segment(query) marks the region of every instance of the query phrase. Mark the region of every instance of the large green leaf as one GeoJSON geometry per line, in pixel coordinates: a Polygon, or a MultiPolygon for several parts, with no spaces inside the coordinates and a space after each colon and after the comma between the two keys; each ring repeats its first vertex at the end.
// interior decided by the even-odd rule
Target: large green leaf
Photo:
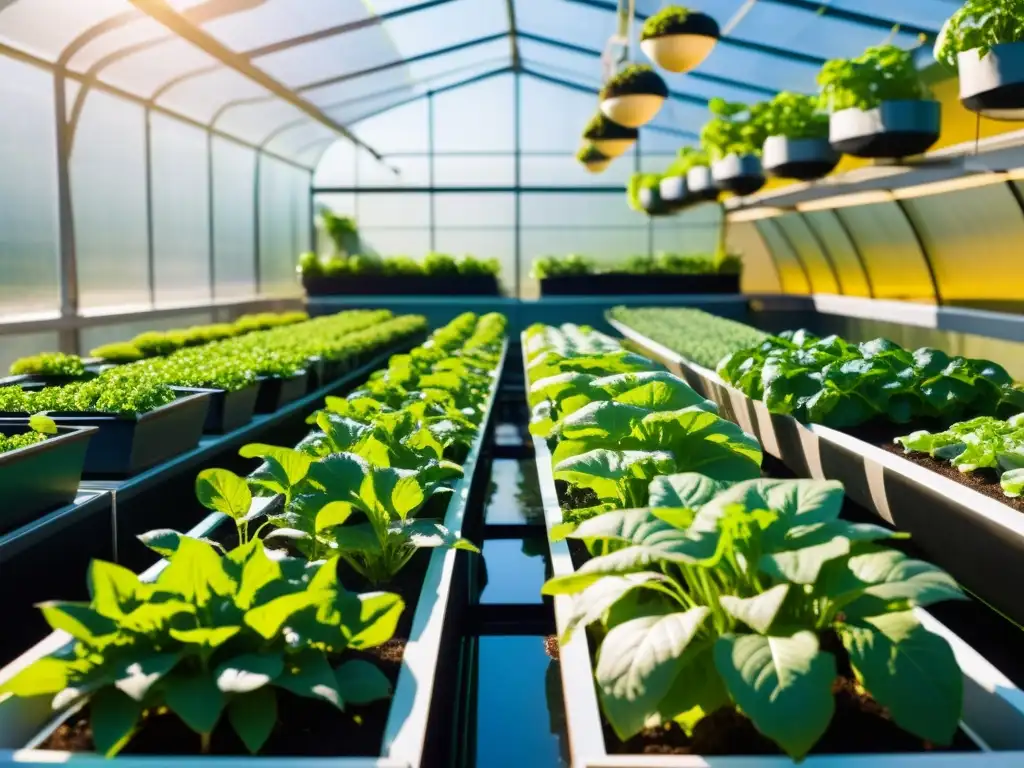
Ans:
{"type": "Polygon", "coordinates": [[[242,447],[239,452],[240,456],[247,458],[262,458],[267,462],[271,475],[281,487],[283,491],[287,491],[305,478],[313,462],[313,458],[306,453],[294,449],[264,444],[249,444],[242,447]]]}
{"type": "Polygon", "coordinates": [[[658,713],[658,706],[671,688],[677,674],[684,664],[684,652],[708,616],[709,610],[703,606],[685,612],[643,617],[622,623],[610,630],[601,645],[595,671],[604,712],[619,737],[625,740],[642,730],[648,718],[658,713]]]}
{"type": "Polygon", "coordinates": [[[200,734],[208,734],[213,731],[227,702],[226,698],[211,675],[198,671],[194,673],[177,673],[166,679],[162,685],[164,701],[171,710],[192,730],[200,734]]]}
{"type": "Polygon", "coordinates": [[[648,718],[647,727],[674,721],[690,735],[697,723],[707,715],[730,703],[729,695],[714,662],[714,642],[710,639],[701,639],[691,644],[684,656],[684,662],[669,690],[658,705],[658,719],[648,718]]]}
{"type": "Polygon", "coordinates": [[[44,694],[55,693],[65,688],[69,683],[69,674],[72,670],[71,662],[50,656],[41,659],[23,669],[6,682],[0,685],[0,697],[7,693],[26,698],[44,694]]]}
{"type": "Polygon", "coordinates": [[[603,449],[598,449],[566,459],[555,466],[554,478],[593,489],[601,500],[619,499],[625,502],[624,481],[633,480],[647,481],[660,474],[669,474],[677,469],[672,454],[665,451],[614,451],[603,449]]]}
{"type": "Polygon", "coordinates": [[[392,686],[390,681],[377,666],[365,660],[356,659],[345,662],[335,670],[336,684],[342,698],[347,704],[362,705],[390,697],[392,693],[392,686]]]}
{"type": "Polygon", "coordinates": [[[196,480],[196,494],[199,501],[206,508],[223,513],[234,519],[239,520],[247,517],[252,501],[252,495],[246,481],[228,470],[220,469],[208,469],[199,473],[196,480]]]}
{"type": "Polygon", "coordinates": [[[316,423],[324,433],[329,441],[334,452],[345,452],[354,451],[360,442],[371,430],[370,426],[354,419],[326,411],[321,411],[316,418],[316,423]]]}
{"type": "Polygon", "coordinates": [[[567,416],[555,425],[553,433],[563,440],[575,440],[579,441],[590,440],[613,441],[621,440],[630,434],[635,423],[641,421],[650,411],[646,409],[621,403],[600,401],[590,403],[567,416]]]}
{"type": "Polygon", "coordinates": [[[330,703],[339,709],[344,709],[344,702],[338,690],[335,675],[322,652],[312,650],[308,650],[291,656],[283,674],[276,681],[276,685],[302,697],[320,700],[330,703]]]}
{"type": "Polygon", "coordinates": [[[725,635],[717,640],[714,653],[716,666],[733,700],[763,734],[772,739],[792,757],[798,760],[804,757],[826,730],[834,712],[834,703],[831,687],[836,675],[836,665],[832,654],[820,652],[817,638],[813,632],[803,631],[788,637],[753,635],[725,635]]]}
{"type": "MultiPolygon", "coordinates": [[[[573,600],[571,613],[560,642],[567,643],[578,626],[585,626],[601,620],[610,608],[632,590],[651,586],[655,587],[670,583],[669,579],[661,573],[653,572],[638,572],[619,576],[613,575],[604,577],[587,587],[573,600]]],[[[672,599],[666,594],[667,601],[672,599]]]]}
{"type": "Polygon", "coordinates": [[[46,621],[54,630],[66,632],[73,637],[80,640],[91,641],[107,635],[111,635],[118,630],[117,621],[98,612],[87,603],[50,601],[38,605],[46,621]]]}
{"type": "Polygon", "coordinates": [[[850,552],[850,541],[842,537],[835,537],[823,543],[764,555],[760,558],[759,565],[760,570],[778,579],[787,580],[796,584],[811,585],[815,584],[825,564],[844,556],[850,552]]]}
{"type": "Polygon", "coordinates": [[[748,510],[765,509],[776,513],[782,518],[792,518],[792,524],[810,525],[815,523],[835,521],[838,517],[843,503],[844,491],[842,484],[834,481],[794,480],[762,478],[738,483],[717,496],[709,505],[722,508],[738,504],[748,510]]]}
{"type": "Polygon", "coordinates": [[[130,739],[143,712],[142,704],[115,688],[108,687],[101,690],[90,699],[90,723],[96,748],[98,752],[108,758],[114,757],[130,739]]]}
{"type": "Polygon", "coordinates": [[[949,745],[962,717],[963,693],[963,677],[952,650],[944,639],[924,629],[909,610],[872,617],[857,625],[840,625],[839,633],[860,681],[876,700],[889,711],[892,718],[899,726],[923,739],[942,745],[949,745]]]}
{"type": "Polygon", "coordinates": [[[147,655],[137,660],[127,660],[118,663],[114,686],[136,701],[143,702],[151,687],[171,671],[182,658],[181,654],[156,653],[147,655]]]}
{"type": "Polygon", "coordinates": [[[653,507],[682,508],[696,509],[711,501],[714,497],[732,485],[729,481],[715,480],[703,474],[695,472],[687,472],[678,474],[655,477],[649,486],[650,504],[653,507]]]}
{"type": "Polygon", "coordinates": [[[229,659],[217,667],[215,671],[216,684],[220,691],[230,694],[243,694],[250,693],[274,681],[283,672],[285,662],[282,653],[248,653],[229,659]]]}
{"type": "Polygon", "coordinates": [[[308,477],[326,491],[331,500],[342,501],[358,501],[359,490],[364,478],[371,474],[369,464],[361,457],[351,453],[336,453],[314,463],[309,468],[308,477]]]}
{"type": "Polygon", "coordinates": [[[157,579],[156,584],[157,590],[178,595],[186,602],[192,603],[201,608],[209,603],[214,595],[225,596],[235,593],[236,585],[225,569],[221,557],[210,544],[196,539],[184,537],[180,541],[177,550],[157,579]]]}
{"type": "Polygon", "coordinates": [[[134,610],[152,591],[151,587],[143,584],[135,573],[120,565],[101,560],[93,560],[89,566],[87,579],[92,606],[100,613],[113,617],[134,610]]]}
{"type": "Polygon", "coordinates": [[[266,687],[245,695],[232,697],[227,709],[227,715],[232,726],[252,755],[258,753],[269,737],[277,721],[277,713],[276,694],[272,688],[266,687]]]}
{"type": "Polygon", "coordinates": [[[743,432],[738,426],[714,414],[696,407],[681,410],[650,413],[635,427],[632,438],[638,448],[669,450],[674,455],[678,471],[697,472],[716,480],[734,482],[759,477],[762,452],[757,439],[743,432]]]}
{"type": "Polygon", "coordinates": [[[720,598],[720,604],[725,611],[734,618],[742,622],[755,632],[761,634],[767,634],[789,593],[790,585],[786,584],[780,584],[760,594],[746,598],[724,595],[720,598]]]}
{"type": "MultiPolygon", "coordinates": [[[[881,549],[851,556],[843,568],[829,574],[823,585],[825,594],[838,602],[847,602],[857,597],[871,603],[881,601],[885,603],[903,600],[912,605],[925,606],[946,599],[966,599],[955,580],[939,568],[923,561],[908,558],[905,554],[894,550],[881,549]]],[[[862,613],[857,607],[859,600],[847,606],[853,613],[862,613]]]]}

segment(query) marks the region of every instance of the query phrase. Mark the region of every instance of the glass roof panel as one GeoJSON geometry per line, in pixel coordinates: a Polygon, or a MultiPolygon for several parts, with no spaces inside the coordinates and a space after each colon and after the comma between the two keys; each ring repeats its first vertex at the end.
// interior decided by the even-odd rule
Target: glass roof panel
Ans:
{"type": "Polygon", "coordinates": [[[938,31],[947,18],[955,12],[961,3],[957,0],[899,0],[895,2],[891,0],[831,0],[830,5],[836,8],[875,16],[900,23],[911,24],[938,31]]]}
{"type": "Polygon", "coordinates": [[[753,5],[733,30],[732,36],[822,58],[848,58],[860,55],[868,47],[890,42],[904,48],[911,48],[919,42],[915,35],[900,33],[894,35],[888,30],[829,17],[827,13],[818,13],[768,2],[758,2],[753,5]]]}
{"type": "Polygon", "coordinates": [[[104,68],[101,74],[102,80],[144,98],[150,97],[162,85],[176,76],[200,68],[217,66],[217,60],[183,39],[174,37],[126,56],[104,68]]]}
{"type": "Polygon", "coordinates": [[[453,0],[439,6],[388,21],[384,26],[395,48],[401,56],[407,58],[433,49],[450,46],[469,40],[508,31],[508,21],[505,0],[453,0]]]}
{"type": "Polygon", "coordinates": [[[275,100],[250,104],[243,104],[231,107],[218,120],[216,124],[217,128],[251,143],[258,143],[277,128],[289,122],[304,118],[306,114],[285,101],[275,100]]]}
{"type": "Polygon", "coordinates": [[[84,31],[93,25],[124,12],[132,11],[134,7],[124,0],[92,0],[86,3],[79,0],[15,0],[15,2],[0,4],[5,6],[0,12],[0,40],[51,61],[57,61],[62,50],[84,31]]]}
{"type": "Polygon", "coordinates": [[[782,90],[787,90],[810,93],[817,90],[816,77],[820,68],[815,65],[746,49],[722,41],[714,49],[710,55],[698,69],[699,72],[746,82],[754,85],[782,90]]]}
{"type": "MultiPolygon", "coordinates": [[[[84,72],[108,56],[118,56],[127,49],[148,44],[156,44],[162,41],[173,39],[173,35],[164,27],[151,18],[143,17],[113,27],[87,41],[69,60],[68,67],[75,71],[84,72]]],[[[32,2],[32,0],[22,0],[22,2],[32,2]]]]}

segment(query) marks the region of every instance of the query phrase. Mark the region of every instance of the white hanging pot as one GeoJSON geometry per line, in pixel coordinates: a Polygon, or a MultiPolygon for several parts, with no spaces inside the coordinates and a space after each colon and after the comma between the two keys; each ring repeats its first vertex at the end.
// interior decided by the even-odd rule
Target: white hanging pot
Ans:
{"type": "Polygon", "coordinates": [[[749,195],[761,189],[764,185],[766,180],[760,159],[756,155],[750,154],[741,155],[731,154],[712,164],[712,173],[715,184],[719,190],[731,192],[737,195],[749,195]]]}
{"type": "Polygon", "coordinates": [[[676,73],[688,72],[699,66],[709,55],[718,41],[720,32],[717,22],[706,14],[694,11],[689,12],[674,5],[651,17],[645,22],[641,38],[640,46],[645,55],[665,70],[676,73]]]}
{"type": "Polygon", "coordinates": [[[665,206],[673,211],[678,210],[684,207],[690,202],[688,193],[686,176],[664,176],[659,183],[659,191],[660,197],[665,206]]]}
{"type": "Polygon", "coordinates": [[[673,212],[672,207],[661,198],[660,185],[653,187],[646,186],[639,189],[637,195],[641,208],[650,216],[660,216],[673,212]]]}
{"type": "Polygon", "coordinates": [[[661,108],[668,95],[668,89],[664,81],[651,67],[644,65],[630,65],[621,72],[612,77],[602,88],[600,96],[600,109],[603,114],[617,124],[631,128],[639,128],[653,119],[661,108]]]}
{"type": "Polygon", "coordinates": [[[711,167],[707,166],[696,166],[688,171],[686,179],[688,193],[692,202],[717,201],[719,194],[719,190],[713,177],[711,167]]]}
{"type": "Polygon", "coordinates": [[[831,146],[827,138],[813,139],[793,139],[783,136],[771,136],[764,142],[762,156],[762,166],[767,174],[774,177],[808,181],[821,178],[832,172],[838,164],[840,156],[831,146]]]}
{"type": "Polygon", "coordinates": [[[1024,42],[995,44],[987,54],[980,56],[977,48],[958,54],[958,64],[961,102],[967,109],[992,119],[1012,121],[1024,120],[1024,42]]]}
{"type": "Polygon", "coordinates": [[[901,158],[923,153],[937,141],[940,135],[941,115],[941,104],[932,100],[897,100],[882,102],[879,107],[868,110],[852,108],[833,113],[830,118],[830,145],[838,152],[864,158],[901,158]]]}

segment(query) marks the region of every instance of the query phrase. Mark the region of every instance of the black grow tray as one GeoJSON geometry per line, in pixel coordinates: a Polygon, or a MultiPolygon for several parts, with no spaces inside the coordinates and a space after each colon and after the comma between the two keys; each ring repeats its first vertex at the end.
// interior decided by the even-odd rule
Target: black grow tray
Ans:
{"type": "Polygon", "coordinates": [[[46,387],[54,387],[87,381],[96,377],[97,372],[87,371],[85,376],[68,376],[45,374],[26,374],[12,375],[0,378],[0,387],[13,386],[29,387],[34,389],[46,387]]]}
{"type": "Polygon", "coordinates": [[[306,395],[308,376],[306,370],[290,377],[260,377],[258,384],[258,392],[255,403],[255,412],[259,414],[267,414],[274,413],[282,407],[306,395]]]}
{"type": "MultiPolygon", "coordinates": [[[[0,534],[10,531],[44,514],[69,504],[75,499],[81,479],[90,439],[98,431],[91,427],[58,427],[58,433],[39,443],[0,455],[0,534]]],[[[27,419],[2,419],[0,423],[0,433],[6,437],[30,432],[27,419]]]]}
{"type": "Polygon", "coordinates": [[[560,276],[544,278],[540,281],[541,296],[603,296],[628,295],[739,294],[739,275],[699,274],[690,275],[656,274],[604,273],[593,275],[560,276]]]}
{"type": "MultiPolygon", "coordinates": [[[[91,438],[85,460],[84,475],[93,478],[124,478],[153,466],[196,447],[202,434],[209,403],[209,393],[174,388],[179,395],[175,401],[147,413],[127,416],[109,413],[73,412],[52,412],[47,415],[60,427],[97,427],[98,431],[91,438]]],[[[23,419],[30,415],[21,413],[0,413],[0,419],[23,419]]]]}
{"type": "Polygon", "coordinates": [[[442,276],[410,275],[385,276],[381,275],[360,275],[362,276],[312,277],[303,276],[303,285],[308,295],[313,296],[338,295],[375,296],[430,295],[471,295],[496,296],[500,294],[497,278],[491,275],[464,275],[442,276]]]}
{"type": "Polygon", "coordinates": [[[196,388],[189,391],[208,393],[209,397],[209,406],[203,428],[204,434],[225,434],[246,425],[252,420],[260,388],[260,382],[255,382],[243,389],[231,392],[221,389],[196,388]]]}

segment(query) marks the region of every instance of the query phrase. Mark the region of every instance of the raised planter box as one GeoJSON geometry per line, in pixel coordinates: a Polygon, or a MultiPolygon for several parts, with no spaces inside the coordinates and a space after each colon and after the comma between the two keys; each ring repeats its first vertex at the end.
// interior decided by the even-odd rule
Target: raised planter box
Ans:
{"type": "Polygon", "coordinates": [[[255,400],[255,412],[259,414],[269,414],[275,412],[286,405],[304,396],[308,390],[308,374],[304,371],[290,377],[263,377],[259,379],[258,388],[258,393],[255,400]]]}
{"type": "MultiPolygon", "coordinates": [[[[92,427],[58,427],[58,434],[38,443],[0,455],[0,534],[6,533],[46,513],[69,504],[75,499],[81,479],[90,438],[98,431],[92,427]]],[[[7,436],[19,435],[31,431],[26,420],[0,420],[0,434],[7,436]]]]}
{"type": "Polygon", "coordinates": [[[258,395],[261,388],[259,383],[254,383],[241,390],[229,392],[222,389],[205,389],[197,388],[191,391],[208,393],[209,397],[209,406],[202,433],[219,435],[227,433],[246,425],[251,421],[254,414],[258,395]]]}
{"type": "Polygon", "coordinates": [[[841,481],[849,497],[898,529],[911,533],[915,545],[927,554],[928,558],[954,576],[962,585],[1019,624],[1024,624],[1024,592],[1019,588],[1024,579],[1024,515],[1005,504],[897,455],[832,428],[801,423],[792,417],[770,413],[766,406],[725,383],[716,373],[698,365],[616,321],[608,322],[649,356],[683,378],[700,393],[719,404],[721,414],[758,438],[765,452],[785,462],[798,476],[841,481]]]}
{"type": "Polygon", "coordinates": [[[540,279],[540,291],[542,296],[586,296],[708,294],[739,294],[740,276],[728,274],[697,274],[689,275],[667,274],[638,274],[609,272],[601,274],[551,277],[540,279]]]}
{"type": "MultiPolygon", "coordinates": [[[[966,643],[925,611],[915,608],[918,618],[927,629],[945,638],[952,648],[964,676],[964,715],[961,723],[965,731],[984,751],[974,753],[822,755],[808,757],[800,765],[812,768],[905,768],[910,765],[938,768],[964,768],[1008,766],[1024,761],[1024,693],[966,643]]],[[[728,757],[703,757],[695,755],[631,755],[609,754],[605,744],[587,632],[575,631],[570,642],[559,647],[560,665],[573,768],[733,768],[781,768],[795,765],[788,757],[764,756],[728,757]]],[[[575,571],[566,540],[554,541],[553,528],[563,521],[553,475],[551,454],[546,439],[534,437],[534,448],[554,577],[569,575],[575,571]]],[[[558,635],[564,634],[572,613],[572,596],[558,595],[553,598],[558,635]]],[[[620,324],[613,323],[621,332],[620,324]]]]}
{"type": "MultiPolygon", "coordinates": [[[[431,553],[384,732],[380,757],[332,757],[328,758],[258,757],[260,766],[336,766],[340,768],[419,768],[431,759],[425,748],[431,728],[431,708],[436,680],[455,664],[452,632],[445,630],[446,619],[466,601],[455,586],[456,559],[467,555],[451,549],[436,549],[431,553]],[[441,668],[442,656],[447,666],[441,668]]],[[[54,719],[48,696],[30,699],[0,698],[0,764],[68,762],[109,766],[110,762],[95,754],[70,754],[36,749],[43,736],[70,715],[66,712],[54,719]]],[[[464,464],[464,477],[456,484],[444,517],[444,525],[457,534],[461,534],[472,486],[488,479],[477,471],[482,451],[491,430],[498,385],[508,345],[506,341],[480,429],[464,464]]],[[[238,765],[242,757],[182,757],[124,756],[116,758],[119,766],[205,766],[231,768],[238,765]]],[[[0,671],[0,685],[29,664],[69,644],[70,636],[56,631],[0,671]]],[[[187,533],[191,536],[208,537],[229,520],[221,513],[212,513],[187,533]]],[[[143,581],[152,581],[167,564],[162,560],[141,574],[143,581]]],[[[253,505],[261,512],[276,503],[276,498],[254,498],[253,505]]],[[[437,702],[444,710],[450,709],[451,702],[437,702]]]]}
{"type": "Polygon", "coordinates": [[[496,296],[500,294],[497,278],[492,275],[467,275],[449,276],[407,275],[386,276],[378,275],[361,275],[363,276],[317,277],[303,276],[302,281],[307,294],[311,296],[344,295],[369,296],[442,295],[473,295],[496,296]]]}
{"type": "MultiPolygon", "coordinates": [[[[144,414],[124,416],[113,414],[82,412],[53,413],[49,414],[58,427],[95,427],[99,430],[92,435],[86,455],[83,474],[88,477],[126,477],[196,447],[202,434],[209,403],[209,393],[182,389],[174,402],[144,414]]],[[[2,413],[0,419],[27,418],[28,414],[2,413]]]]}

